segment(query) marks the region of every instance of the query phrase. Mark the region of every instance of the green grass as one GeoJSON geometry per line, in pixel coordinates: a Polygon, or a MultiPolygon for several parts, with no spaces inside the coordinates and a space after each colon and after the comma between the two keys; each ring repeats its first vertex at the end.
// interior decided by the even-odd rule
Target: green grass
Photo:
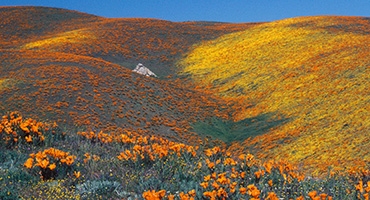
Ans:
{"type": "Polygon", "coordinates": [[[271,129],[280,125],[290,120],[286,118],[282,118],[278,119],[273,117],[277,115],[269,114],[262,114],[255,117],[249,118],[239,121],[235,122],[231,120],[227,120],[215,117],[210,118],[204,121],[198,121],[192,124],[192,126],[195,132],[203,136],[209,136],[213,139],[218,139],[228,144],[237,141],[243,141],[248,138],[253,137],[267,133],[271,129]]]}

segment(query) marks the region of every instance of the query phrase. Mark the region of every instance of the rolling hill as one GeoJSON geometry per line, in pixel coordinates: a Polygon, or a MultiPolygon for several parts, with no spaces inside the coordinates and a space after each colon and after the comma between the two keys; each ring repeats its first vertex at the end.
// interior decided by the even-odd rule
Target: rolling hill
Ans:
{"type": "Polygon", "coordinates": [[[89,56],[96,58],[101,58],[107,61],[122,65],[128,68],[133,69],[138,62],[150,67],[154,73],[162,77],[175,74],[175,68],[173,66],[177,59],[194,44],[204,40],[214,39],[226,33],[244,30],[259,23],[236,24],[211,22],[187,22],[177,23],[161,20],[152,19],[130,18],[120,19],[104,18],[73,11],[67,11],[62,9],[42,7],[2,7],[0,17],[7,20],[2,21],[0,35],[2,39],[0,43],[4,49],[43,50],[89,56]]]}
{"type": "Polygon", "coordinates": [[[328,166],[346,167],[364,165],[369,161],[369,142],[368,135],[370,131],[370,94],[368,90],[370,78],[369,42],[370,18],[356,17],[342,17],[321,16],[293,18],[262,24],[247,30],[222,36],[218,39],[202,43],[195,47],[179,62],[183,74],[189,76],[199,85],[211,89],[223,97],[241,97],[245,101],[234,115],[234,120],[237,121],[252,117],[269,114],[278,118],[283,117],[287,119],[286,123],[273,128],[266,133],[247,140],[241,144],[235,144],[231,149],[236,150],[243,150],[248,149],[262,157],[278,159],[286,159],[314,171],[325,171],[328,166]]]}
{"type": "Polygon", "coordinates": [[[370,194],[369,145],[370,121],[369,64],[370,18],[332,16],[302,17],[262,23],[174,22],[154,19],[132,18],[106,18],[79,12],[55,8],[26,6],[22,7],[0,7],[0,180],[0,199],[236,199],[367,199],[370,194]],[[158,78],[142,76],[131,70],[140,62],[157,74],[158,78]]]}
{"type": "MultiPolygon", "coordinates": [[[[132,129],[151,134],[160,132],[179,140],[190,137],[189,123],[212,115],[227,116],[226,108],[223,102],[203,92],[194,90],[178,80],[165,81],[143,77],[131,72],[138,62],[142,62],[163,79],[167,75],[176,76],[174,64],[180,55],[194,43],[215,38],[225,33],[242,30],[255,24],[234,24],[203,22],[192,22],[176,23],[152,19],[108,19],[74,11],[43,7],[2,7],[0,13],[2,19],[1,23],[0,58],[2,87],[0,108],[3,112],[11,110],[21,110],[25,114],[35,117],[62,122],[69,126],[73,125],[84,126],[93,129],[111,130],[118,127],[132,129]],[[159,127],[151,132],[150,125],[159,127]],[[187,134],[179,137],[184,130],[187,134]]],[[[193,142],[198,140],[186,139],[193,142]]]]}
{"type": "Polygon", "coordinates": [[[131,129],[147,134],[162,134],[176,141],[198,141],[200,135],[225,142],[231,150],[252,152],[262,158],[287,159],[292,162],[321,171],[332,165],[340,167],[347,163],[355,163],[366,160],[368,140],[366,134],[369,130],[369,95],[366,89],[368,81],[368,39],[369,19],[357,17],[302,17],[267,23],[234,24],[211,22],[184,22],[178,23],[153,19],[110,19],[73,11],[43,7],[2,7],[1,38],[1,108],[4,112],[10,110],[21,110],[27,115],[65,123],[68,127],[76,125],[92,129],[113,130],[118,127],[131,129]],[[139,62],[144,63],[162,79],[145,78],[129,71],[139,62]]]}

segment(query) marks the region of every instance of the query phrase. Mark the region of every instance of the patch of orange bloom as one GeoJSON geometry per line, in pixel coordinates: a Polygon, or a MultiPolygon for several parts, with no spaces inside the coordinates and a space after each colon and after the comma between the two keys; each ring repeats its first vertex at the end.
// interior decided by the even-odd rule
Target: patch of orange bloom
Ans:
{"type": "Polygon", "coordinates": [[[58,161],[59,163],[69,165],[70,167],[74,162],[76,156],[71,155],[67,152],[62,151],[54,148],[49,148],[42,151],[38,151],[40,152],[30,154],[30,158],[29,158],[25,161],[24,166],[29,169],[36,167],[36,166],[40,168],[41,172],[40,172],[43,176],[43,178],[51,178],[49,177],[45,177],[45,174],[47,174],[47,170],[51,170],[52,171],[56,169],[58,161]]]}
{"type": "Polygon", "coordinates": [[[154,190],[151,190],[143,192],[142,197],[146,200],[160,200],[165,196],[166,192],[165,190],[160,190],[158,191],[154,190]]]}
{"type": "Polygon", "coordinates": [[[0,140],[4,140],[7,145],[11,146],[17,143],[24,141],[30,144],[35,144],[39,142],[42,142],[46,139],[43,132],[48,130],[51,128],[57,127],[57,125],[46,123],[39,122],[34,119],[30,118],[24,119],[19,112],[11,112],[2,117],[0,121],[0,140]]]}

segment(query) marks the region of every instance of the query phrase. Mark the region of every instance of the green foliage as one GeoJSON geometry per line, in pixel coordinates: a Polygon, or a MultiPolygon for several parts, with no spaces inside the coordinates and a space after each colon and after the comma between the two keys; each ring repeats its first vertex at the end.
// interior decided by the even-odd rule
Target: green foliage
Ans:
{"type": "Polygon", "coordinates": [[[276,118],[274,114],[260,114],[259,116],[243,119],[245,120],[235,121],[229,120],[213,117],[204,121],[198,121],[192,124],[192,126],[195,132],[203,136],[210,136],[214,139],[218,139],[223,141],[228,144],[232,142],[239,141],[243,141],[248,138],[253,137],[267,133],[271,129],[280,125],[281,125],[289,120],[282,117],[276,118]]]}
{"type": "Polygon", "coordinates": [[[122,198],[126,197],[126,193],[123,189],[121,184],[115,181],[107,181],[97,180],[95,181],[87,181],[76,185],[76,191],[83,199],[87,199],[95,197],[103,198],[122,198]]]}
{"type": "Polygon", "coordinates": [[[22,191],[20,191],[21,196],[20,194],[21,199],[25,199],[29,200],[34,199],[47,199],[68,200],[76,200],[81,199],[80,195],[79,194],[75,192],[75,186],[70,184],[68,181],[64,180],[50,180],[48,181],[41,181],[34,184],[31,184],[22,191]]]}
{"type": "Polygon", "coordinates": [[[23,163],[27,156],[15,150],[4,149],[0,147],[1,154],[0,155],[0,199],[18,199],[18,194],[23,187],[28,187],[28,184],[36,182],[38,179],[28,173],[21,167],[23,163]]]}

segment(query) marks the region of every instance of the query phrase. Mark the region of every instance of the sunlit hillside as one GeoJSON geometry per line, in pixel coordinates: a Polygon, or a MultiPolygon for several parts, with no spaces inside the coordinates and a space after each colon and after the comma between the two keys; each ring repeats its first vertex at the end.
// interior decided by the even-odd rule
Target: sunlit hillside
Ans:
{"type": "Polygon", "coordinates": [[[175,22],[153,19],[123,18],[112,19],[64,9],[28,6],[24,7],[0,7],[0,199],[144,199],[148,200],[237,199],[296,199],[368,199],[370,194],[369,144],[368,135],[370,130],[369,111],[370,96],[367,90],[369,83],[369,19],[350,17],[305,17],[266,23],[175,22]],[[131,71],[138,63],[142,63],[159,77],[147,77],[131,71]]]}
{"type": "Polygon", "coordinates": [[[275,115],[283,116],[288,119],[285,123],[268,131],[264,134],[247,140],[242,144],[231,146],[233,150],[249,149],[261,157],[266,157],[278,159],[287,159],[308,169],[325,171],[329,165],[348,168],[352,166],[358,166],[369,161],[370,105],[370,94],[368,88],[370,84],[370,18],[352,17],[304,17],[289,19],[263,24],[244,31],[225,35],[215,40],[198,44],[180,63],[184,74],[189,75],[196,83],[205,87],[211,88],[222,96],[229,97],[237,96],[245,99],[244,103],[240,105],[240,111],[233,116],[236,121],[269,113],[275,115]]]}

